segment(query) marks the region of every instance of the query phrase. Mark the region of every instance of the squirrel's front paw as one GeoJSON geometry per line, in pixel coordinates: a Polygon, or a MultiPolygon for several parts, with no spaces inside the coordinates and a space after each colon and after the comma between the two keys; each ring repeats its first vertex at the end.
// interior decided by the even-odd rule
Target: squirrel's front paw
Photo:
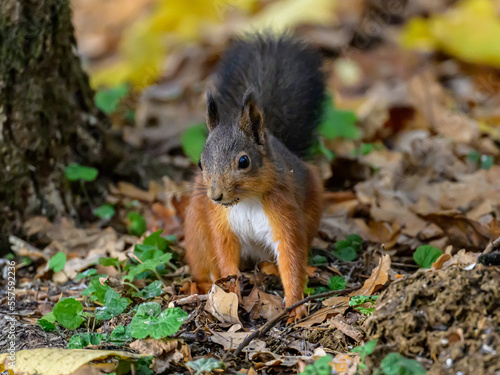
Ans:
{"type": "Polygon", "coordinates": [[[302,305],[290,312],[288,321],[287,322],[288,325],[296,323],[307,316],[308,315],[306,306],[302,305]]]}

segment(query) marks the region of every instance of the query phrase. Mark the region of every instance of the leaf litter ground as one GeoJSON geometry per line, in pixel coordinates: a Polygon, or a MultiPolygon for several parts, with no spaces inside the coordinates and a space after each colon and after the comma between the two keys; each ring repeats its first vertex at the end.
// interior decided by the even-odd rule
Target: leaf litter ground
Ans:
{"type": "MultiPolygon", "coordinates": [[[[420,55],[401,49],[394,41],[394,32],[401,32],[401,23],[412,16],[447,11],[444,2],[412,2],[404,12],[383,22],[386,10],[372,4],[343,5],[334,27],[303,25],[296,30],[337,59],[328,63],[329,85],[339,112],[330,107],[330,126],[324,131],[323,156],[317,159],[327,189],[324,215],[319,232],[312,246],[307,293],[324,292],[339,285],[332,277],[343,277],[347,285],[333,297],[308,303],[309,317],[295,325],[276,324],[266,334],[255,339],[237,359],[230,355],[253,330],[258,329],[283,311],[280,279],[264,266],[244,272],[243,305],[239,307],[232,279],[219,280],[208,296],[188,297],[187,269],[183,263],[183,213],[189,197],[192,153],[181,154],[183,129],[203,121],[203,96],[198,85],[207,78],[233,30],[217,36],[199,36],[200,44],[187,48],[184,42],[172,43],[163,77],[138,100],[131,95],[123,101],[137,111],[136,127],[112,113],[113,125],[122,131],[124,140],[139,151],[141,158],[124,155],[107,192],[106,201],[114,209],[91,223],[35,217],[23,225],[28,237],[11,239],[16,255],[16,302],[14,315],[6,308],[7,294],[2,288],[2,317],[2,332],[14,325],[16,349],[65,348],[74,333],[94,332],[110,337],[116,327],[131,325],[135,307],[145,302],[156,302],[163,310],[177,306],[189,315],[178,332],[163,340],[152,338],[125,341],[124,346],[110,340],[88,347],[94,350],[120,350],[154,356],[154,373],[190,373],[185,362],[205,358],[189,369],[217,368],[223,360],[228,373],[294,373],[326,354],[332,355],[329,365],[340,373],[352,374],[361,357],[350,350],[372,339],[378,339],[374,352],[364,357],[365,373],[375,372],[390,352],[417,360],[432,374],[493,374],[500,364],[498,268],[477,265],[478,254],[500,235],[500,154],[498,69],[466,63],[447,55],[420,55]],[[36,321],[52,311],[55,304],[66,297],[74,297],[83,305],[83,313],[94,314],[101,305],[82,294],[90,279],[75,280],[78,273],[94,267],[110,288],[131,301],[123,314],[75,330],[43,331],[36,321]],[[176,270],[157,269],[162,280],[161,293],[136,294],[134,287],[143,291],[156,277],[128,280],[133,286],[123,283],[121,267],[135,257],[134,245],[142,243],[144,227],[151,233],[162,229],[164,235],[177,235],[168,247],[176,270]],[[423,244],[443,250],[428,270],[419,270],[412,255],[423,244]],[[379,295],[372,317],[366,318],[374,303],[349,306],[355,295],[379,295]],[[48,265],[50,259],[61,251],[68,258],[62,271],[48,265]],[[376,39],[360,30],[369,21],[382,26],[376,39]],[[120,266],[98,264],[102,257],[118,258],[120,266]],[[358,48],[359,36],[370,40],[370,48],[358,48]],[[347,241],[349,235],[361,236],[362,243],[347,241]],[[156,163],[144,163],[143,154],[156,163]]],[[[118,35],[102,31],[97,37],[84,30],[78,39],[92,57],[116,53],[118,35]]],[[[116,18],[117,30],[125,26],[145,1],[131,1],[116,18]]],[[[119,356],[105,354],[106,362],[117,365],[119,356]]],[[[1,339],[0,352],[9,351],[8,339],[1,339]]],[[[460,6],[442,19],[462,15],[460,6]]]]}

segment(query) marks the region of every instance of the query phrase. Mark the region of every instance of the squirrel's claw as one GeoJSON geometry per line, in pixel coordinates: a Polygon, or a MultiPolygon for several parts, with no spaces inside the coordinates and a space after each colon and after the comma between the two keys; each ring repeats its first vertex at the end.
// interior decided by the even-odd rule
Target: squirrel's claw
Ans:
{"type": "Polygon", "coordinates": [[[290,312],[288,322],[287,320],[287,325],[295,324],[297,323],[308,315],[306,306],[302,305],[290,312]]]}

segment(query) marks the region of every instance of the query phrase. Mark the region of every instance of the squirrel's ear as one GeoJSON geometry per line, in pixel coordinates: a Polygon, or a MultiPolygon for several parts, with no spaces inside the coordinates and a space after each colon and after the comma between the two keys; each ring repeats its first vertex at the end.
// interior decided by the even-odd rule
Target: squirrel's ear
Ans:
{"type": "Polygon", "coordinates": [[[253,137],[257,144],[264,145],[265,138],[263,114],[262,113],[258,106],[252,91],[250,91],[245,94],[243,107],[242,112],[240,118],[240,127],[248,136],[253,137]]]}
{"type": "Polygon", "coordinates": [[[211,92],[209,90],[207,93],[207,108],[206,121],[209,131],[211,131],[218,125],[219,121],[219,114],[218,109],[213,96],[211,92]]]}

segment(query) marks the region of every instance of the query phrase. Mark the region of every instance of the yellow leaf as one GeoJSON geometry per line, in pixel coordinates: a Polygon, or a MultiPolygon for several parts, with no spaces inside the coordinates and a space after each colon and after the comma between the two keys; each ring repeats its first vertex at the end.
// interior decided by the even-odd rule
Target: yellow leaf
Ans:
{"type": "Polygon", "coordinates": [[[191,41],[199,39],[210,25],[223,23],[225,11],[233,6],[248,12],[255,7],[256,0],[218,0],[214,1],[200,0],[181,1],[163,0],[158,0],[155,9],[149,16],[135,23],[125,32],[120,46],[120,50],[123,60],[94,74],[91,80],[93,87],[106,86],[113,86],[125,82],[131,83],[139,90],[155,82],[161,72],[161,66],[168,49],[168,44],[191,41]]]}
{"type": "Polygon", "coordinates": [[[312,23],[317,24],[329,24],[335,22],[335,10],[337,2],[334,0],[283,0],[274,2],[269,5],[258,15],[254,19],[249,26],[249,30],[260,30],[264,29],[276,32],[282,32],[300,24],[312,23]]]}
{"type": "Polygon", "coordinates": [[[15,357],[15,365],[11,367],[9,363],[11,362],[8,353],[0,354],[0,373],[8,369],[10,374],[28,374],[49,375],[67,375],[72,374],[80,368],[92,361],[101,360],[111,357],[118,357],[124,359],[137,359],[143,356],[121,351],[103,350],[67,349],[40,348],[42,349],[24,350],[16,352],[15,357]]]}
{"type": "Polygon", "coordinates": [[[434,49],[443,51],[467,62],[500,66],[500,19],[497,15],[494,3],[490,0],[464,0],[444,14],[432,16],[428,19],[416,18],[407,23],[401,35],[400,42],[404,47],[429,51],[434,49]]]}

